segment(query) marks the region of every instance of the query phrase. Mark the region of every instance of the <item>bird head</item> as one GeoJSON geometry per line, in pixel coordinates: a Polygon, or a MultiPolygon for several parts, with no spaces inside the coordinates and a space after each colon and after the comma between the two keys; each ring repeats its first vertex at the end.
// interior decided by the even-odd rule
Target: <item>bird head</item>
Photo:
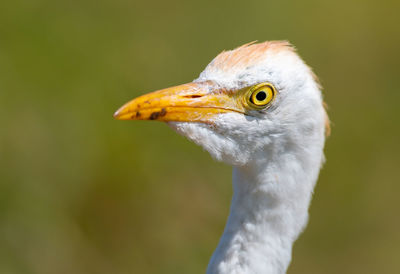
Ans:
{"type": "Polygon", "coordinates": [[[190,83],[164,89],[143,95],[123,105],[113,116],[118,120],[154,120],[166,122],[179,133],[187,137],[208,151],[214,158],[236,166],[242,166],[257,160],[260,153],[273,153],[289,147],[300,149],[309,142],[324,142],[324,135],[328,130],[328,121],[324,108],[319,85],[314,74],[298,55],[289,43],[282,41],[250,43],[230,51],[224,51],[214,58],[197,79],[190,83]]]}

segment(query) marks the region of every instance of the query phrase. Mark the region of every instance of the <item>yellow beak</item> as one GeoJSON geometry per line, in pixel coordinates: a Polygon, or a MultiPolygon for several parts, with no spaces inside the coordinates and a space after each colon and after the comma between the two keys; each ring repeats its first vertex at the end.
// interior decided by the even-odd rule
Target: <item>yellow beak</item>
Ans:
{"type": "Polygon", "coordinates": [[[200,83],[190,83],[169,88],[157,91],[143,95],[123,105],[114,115],[115,118],[121,120],[147,120],[170,121],[197,122],[210,123],[217,114],[233,112],[244,113],[244,107],[233,94],[221,89],[213,83],[206,82],[200,83]]]}

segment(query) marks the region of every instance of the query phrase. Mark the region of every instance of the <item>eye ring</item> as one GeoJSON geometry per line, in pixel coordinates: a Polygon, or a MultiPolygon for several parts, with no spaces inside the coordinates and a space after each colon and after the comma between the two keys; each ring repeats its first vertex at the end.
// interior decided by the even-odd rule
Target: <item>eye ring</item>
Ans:
{"type": "Polygon", "coordinates": [[[251,88],[247,99],[249,105],[252,107],[259,109],[263,108],[269,104],[275,97],[276,93],[276,89],[275,88],[272,84],[268,83],[261,83],[251,88]]]}

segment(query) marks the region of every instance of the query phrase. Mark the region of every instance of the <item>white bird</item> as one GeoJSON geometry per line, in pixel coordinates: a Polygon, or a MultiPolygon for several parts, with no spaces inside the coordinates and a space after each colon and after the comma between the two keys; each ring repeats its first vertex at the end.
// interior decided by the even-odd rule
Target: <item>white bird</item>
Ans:
{"type": "Polygon", "coordinates": [[[114,115],[119,120],[155,120],[167,122],[172,128],[204,148],[216,159],[233,165],[233,196],[228,220],[224,232],[207,268],[207,273],[230,274],[285,273],[291,260],[292,245],[306,226],[310,201],[324,157],[323,150],[326,136],[329,132],[329,121],[324,106],[319,84],[311,69],[305,64],[288,42],[282,41],[273,41],[261,43],[249,43],[230,51],[225,51],[218,55],[193,82],[153,92],[139,97],[122,106],[114,115]]]}

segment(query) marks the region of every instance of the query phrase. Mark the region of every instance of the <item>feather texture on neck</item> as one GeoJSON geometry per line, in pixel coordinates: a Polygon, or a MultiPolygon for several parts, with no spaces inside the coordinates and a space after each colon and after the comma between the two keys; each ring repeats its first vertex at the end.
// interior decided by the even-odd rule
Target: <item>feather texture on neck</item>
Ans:
{"type": "Polygon", "coordinates": [[[276,274],[285,273],[291,260],[292,245],[304,228],[308,219],[308,210],[313,189],[315,185],[323,158],[322,148],[323,142],[316,143],[314,142],[305,147],[293,147],[285,151],[266,151],[269,157],[259,158],[265,160],[256,162],[240,167],[233,167],[233,185],[234,193],[231,205],[229,217],[222,237],[219,244],[212,257],[207,270],[207,274],[223,274],[228,273],[255,274],[259,273],[276,274]]]}

